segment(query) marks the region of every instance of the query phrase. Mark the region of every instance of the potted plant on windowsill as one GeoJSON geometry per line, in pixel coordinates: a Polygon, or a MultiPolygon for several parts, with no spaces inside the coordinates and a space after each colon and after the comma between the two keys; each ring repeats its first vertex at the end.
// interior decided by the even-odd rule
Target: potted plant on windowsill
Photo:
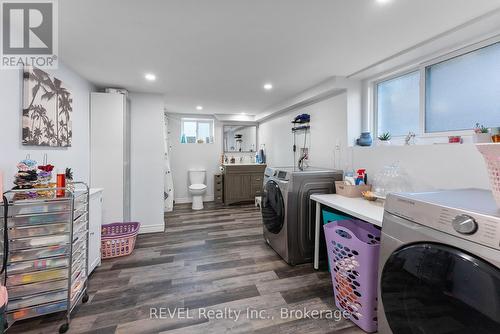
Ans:
{"type": "Polygon", "coordinates": [[[476,126],[474,127],[473,142],[476,143],[487,143],[492,142],[492,137],[490,131],[489,133],[489,129],[484,126],[479,124],[480,123],[476,123],[476,126]]]}
{"type": "Polygon", "coordinates": [[[381,146],[387,146],[391,144],[390,140],[392,137],[390,133],[388,132],[386,132],[378,136],[378,144],[381,146]]]}

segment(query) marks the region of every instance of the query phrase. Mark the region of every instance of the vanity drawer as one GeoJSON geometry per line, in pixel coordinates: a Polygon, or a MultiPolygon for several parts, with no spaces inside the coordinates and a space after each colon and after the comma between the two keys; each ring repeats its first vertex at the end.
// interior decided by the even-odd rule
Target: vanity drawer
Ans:
{"type": "Polygon", "coordinates": [[[259,183],[253,183],[251,186],[251,191],[254,196],[261,196],[263,193],[263,185],[259,183]]]}
{"type": "Polygon", "coordinates": [[[251,179],[252,184],[258,184],[262,186],[263,184],[263,175],[253,175],[252,174],[251,179]]]}

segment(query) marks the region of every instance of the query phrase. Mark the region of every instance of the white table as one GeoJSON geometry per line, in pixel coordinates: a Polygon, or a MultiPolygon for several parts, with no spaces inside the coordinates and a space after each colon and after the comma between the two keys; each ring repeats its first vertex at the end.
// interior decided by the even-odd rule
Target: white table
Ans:
{"type": "Polygon", "coordinates": [[[351,198],[335,194],[325,194],[321,195],[311,195],[310,199],[316,202],[315,231],[314,260],[314,268],[319,269],[319,248],[321,216],[321,204],[339,211],[377,226],[381,227],[383,218],[384,210],[383,203],[378,201],[372,202],[366,200],[362,198],[351,198]]]}

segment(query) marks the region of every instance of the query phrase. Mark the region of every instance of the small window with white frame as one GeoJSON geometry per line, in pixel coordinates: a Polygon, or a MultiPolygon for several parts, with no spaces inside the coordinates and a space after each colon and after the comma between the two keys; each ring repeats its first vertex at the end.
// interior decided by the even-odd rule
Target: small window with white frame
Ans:
{"type": "Polygon", "coordinates": [[[212,144],[214,141],[214,119],[184,118],[182,118],[181,123],[181,137],[180,139],[181,143],[187,143],[212,144]]]}
{"type": "Polygon", "coordinates": [[[485,42],[468,47],[424,64],[415,67],[413,71],[394,75],[374,82],[374,125],[377,135],[388,132],[393,136],[403,136],[411,132],[421,135],[448,135],[452,133],[467,134],[474,128],[477,123],[486,127],[500,127],[500,43],[497,38],[495,41],[485,42]]]}
{"type": "Polygon", "coordinates": [[[425,133],[469,130],[473,128],[476,123],[489,127],[500,127],[500,42],[499,42],[426,67],[425,72],[425,133]]]}
{"type": "Polygon", "coordinates": [[[393,136],[403,136],[411,132],[417,133],[419,129],[419,111],[420,107],[419,96],[420,76],[419,71],[414,71],[409,73],[388,79],[377,83],[376,87],[377,115],[377,134],[389,133],[393,136]]]}

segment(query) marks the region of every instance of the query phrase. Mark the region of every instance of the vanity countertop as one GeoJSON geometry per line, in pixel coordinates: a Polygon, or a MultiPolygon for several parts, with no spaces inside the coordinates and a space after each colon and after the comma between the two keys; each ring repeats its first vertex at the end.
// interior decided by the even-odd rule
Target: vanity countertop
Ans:
{"type": "Polygon", "coordinates": [[[263,166],[266,164],[256,163],[224,163],[223,166],[258,166],[263,165],[263,166]]]}

